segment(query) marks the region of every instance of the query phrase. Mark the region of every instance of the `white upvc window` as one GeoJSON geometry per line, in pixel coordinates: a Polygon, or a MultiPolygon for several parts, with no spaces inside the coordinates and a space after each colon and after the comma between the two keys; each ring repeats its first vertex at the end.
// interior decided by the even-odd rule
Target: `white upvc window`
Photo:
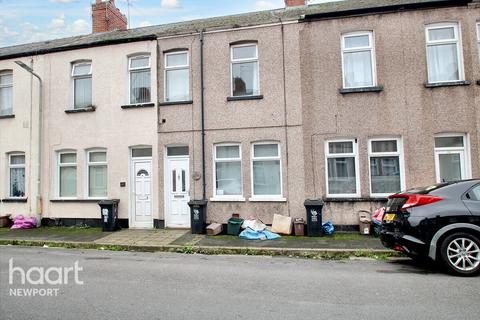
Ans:
{"type": "Polygon", "coordinates": [[[151,71],[150,60],[151,60],[149,55],[139,55],[130,57],[128,66],[129,72],[129,104],[136,104],[151,103],[151,71]]]}
{"type": "Polygon", "coordinates": [[[72,65],[72,73],[71,73],[73,84],[73,109],[81,109],[86,108],[92,106],[92,62],[79,62],[72,65]]]}
{"type": "Polygon", "coordinates": [[[245,44],[231,45],[231,96],[252,96],[259,95],[260,91],[258,49],[258,45],[255,43],[249,43],[245,44]]]}
{"type": "Polygon", "coordinates": [[[370,194],[373,196],[377,196],[381,197],[393,194],[405,189],[403,158],[403,148],[402,139],[398,138],[379,138],[369,140],[368,153],[369,151],[370,175],[370,194]]]}
{"type": "Polygon", "coordinates": [[[59,152],[57,160],[58,165],[57,192],[57,198],[77,198],[77,156],[76,152],[66,151],[64,152],[59,152]]]}
{"type": "Polygon", "coordinates": [[[360,195],[359,165],[358,160],[358,146],[355,139],[344,139],[340,140],[330,140],[325,143],[326,159],[326,172],[327,180],[326,191],[327,197],[359,197],[360,195]]]}
{"type": "Polygon", "coordinates": [[[266,142],[253,143],[251,153],[251,170],[252,192],[252,198],[249,200],[285,200],[282,196],[283,192],[282,179],[281,156],[280,144],[277,142],[266,142]]]}
{"type": "Polygon", "coordinates": [[[435,136],[435,158],[436,176],[437,182],[455,181],[470,178],[469,147],[467,135],[463,134],[439,134],[435,136]]]}
{"type": "Polygon", "coordinates": [[[352,88],[371,87],[376,85],[376,67],[373,32],[370,31],[355,32],[342,35],[342,58],[343,80],[343,88],[352,88]]]}
{"type": "Polygon", "coordinates": [[[241,149],[240,144],[234,144],[227,143],[223,144],[218,144],[214,146],[214,199],[222,199],[243,200],[242,164],[241,149]]]}
{"type": "Polygon", "coordinates": [[[87,152],[87,194],[88,198],[106,198],[107,196],[107,152],[104,150],[92,150],[87,152]]]}
{"type": "Polygon", "coordinates": [[[9,198],[26,198],[25,185],[25,154],[21,153],[13,153],[8,155],[8,164],[9,186],[9,198]]]}
{"type": "Polygon", "coordinates": [[[0,116],[7,115],[11,115],[13,112],[13,70],[6,70],[4,71],[0,71],[0,116]]]}
{"type": "Polygon", "coordinates": [[[428,72],[428,83],[438,83],[464,80],[463,60],[460,37],[459,26],[457,23],[442,23],[426,26],[426,32],[427,56],[428,72]]]}
{"type": "Polygon", "coordinates": [[[176,51],[174,52],[165,53],[165,57],[164,96],[165,102],[171,102],[188,101],[190,98],[190,80],[189,55],[188,51],[176,51]]]}

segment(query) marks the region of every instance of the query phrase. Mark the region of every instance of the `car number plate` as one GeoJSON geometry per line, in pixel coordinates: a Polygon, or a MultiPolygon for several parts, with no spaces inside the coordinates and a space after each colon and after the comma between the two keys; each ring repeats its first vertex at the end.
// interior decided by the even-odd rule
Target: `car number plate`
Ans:
{"type": "Polygon", "coordinates": [[[392,222],[394,220],[396,215],[394,214],[385,214],[384,219],[385,222],[392,222]]]}

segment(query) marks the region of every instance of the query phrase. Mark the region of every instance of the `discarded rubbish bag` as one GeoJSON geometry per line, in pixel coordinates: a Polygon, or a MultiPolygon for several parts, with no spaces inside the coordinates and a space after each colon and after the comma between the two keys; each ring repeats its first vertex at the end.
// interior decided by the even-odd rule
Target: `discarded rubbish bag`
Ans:
{"type": "Polygon", "coordinates": [[[240,233],[239,237],[242,239],[249,240],[273,240],[281,237],[281,236],[266,229],[265,229],[261,231],[256,231],[250,228],[246,229],[240,233]]]}
{"type": "Polygon", "coordinates": [[[35,217],[24,217],[23,215],[19,215],[13,218],[13,225],[10,229],[26,229],[35,228],[37,225],[37,221],[35,217]]]}
{"type": "Polygon", "coordinates": [[[329,235],[333,234],[335,229],[333,223],[330,221],[326,221],[328,222],[323,223],[322,227],[323,231],[324,234],[329,235]]]}
{"type": "Polygon", "coordinates": [[[245,220],[242,225],[242,228],[245,229],[249,228],[255,231],[262,231],[266,229],[266,226],[262,221],[258,220],[245,220]]]}
{"type": "Polygon", "coordinates": [[[382,208],[378,208],[374,213],[372,217],[373,222],[378,221],[376,222],[382,223],[383,218],[385,210],[385,207],[380,207],[382,208]]]}

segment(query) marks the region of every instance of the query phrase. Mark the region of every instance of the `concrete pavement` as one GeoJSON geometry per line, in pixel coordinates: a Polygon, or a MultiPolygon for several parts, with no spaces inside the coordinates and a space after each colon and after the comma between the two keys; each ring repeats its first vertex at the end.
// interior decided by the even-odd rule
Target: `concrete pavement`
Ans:
{"type": "Polygon", "coordinates": [[[416,266],[409,260],[378,261],[372,260],[323,261],[272,257],[186,255],[166,253],[138,253],[13,247],[0,246],[0,313],[2,319],[234,319],[455,319],[477,319],[480,312],[478,297],[480,286],[478,278],[458,278],[439,273],[435,270],[416,266]],[[58,297],[12,297],[9,290],[16,287],[29,288],[33,285],[18,286],[18,274],[13,285],[8,284],[8,260],[13,257],[14,265],[26,269],[33,267],[71,267],[76,261],[83,270],[78,273],[83,285],[70,284],[58,287],[60,291],[58,297]]]}

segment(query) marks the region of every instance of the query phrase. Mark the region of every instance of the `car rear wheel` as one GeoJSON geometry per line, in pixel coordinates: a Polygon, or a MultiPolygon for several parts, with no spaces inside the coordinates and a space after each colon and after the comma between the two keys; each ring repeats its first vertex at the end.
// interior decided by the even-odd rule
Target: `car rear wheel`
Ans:
{"type": "Polygon", "coordinates": [[[442,242],[441,249],[441,257],[448,271],[457,275],[464,276],[472,276],[478,274],[480,271],[480,240],[476,237],[470,234],[461,232],[463,233],[456,233],[449,236],[442,242]]]}

